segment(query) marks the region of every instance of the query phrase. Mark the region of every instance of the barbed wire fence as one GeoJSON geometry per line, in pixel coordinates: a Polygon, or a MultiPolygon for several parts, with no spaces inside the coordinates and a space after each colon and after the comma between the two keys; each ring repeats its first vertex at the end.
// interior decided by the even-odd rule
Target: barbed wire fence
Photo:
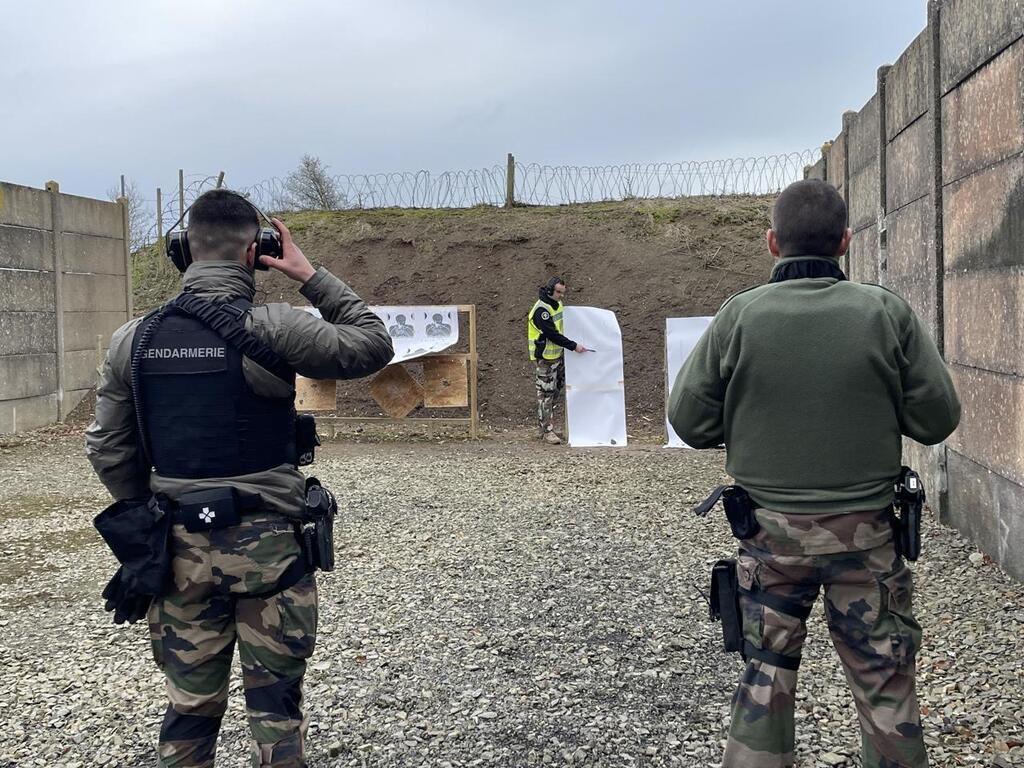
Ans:
{"type": "MultiPolygon", "coordinates": [[[[478,169],[434,173],[426,171],[373,174],[340,174],[329,177],[339,203],[336,209],[419,208],[467,208],[476,206],[555,205],[698,196],[749,195],[773,194],[803,176],[804,168],[818,160],[818,150],[806,150],[782,154],[721,160],[593,166],[556,166],[517,162],[509,154],[506,164],[478,169]]],[[[140,231],[134,239],[147,245],[156,242],[202,192],[224,185],[243,193],[264,211],[284,212],[310,209],[296,201],[287,178],[273,177],[249,186],[233,187],[223,172],[213,175],[179,173],[178,183],[167,188],[168,196],[159,188],[155,197],[141,196],[130,203],[141,207],[147,214],[140,216],[140,231]]]]}

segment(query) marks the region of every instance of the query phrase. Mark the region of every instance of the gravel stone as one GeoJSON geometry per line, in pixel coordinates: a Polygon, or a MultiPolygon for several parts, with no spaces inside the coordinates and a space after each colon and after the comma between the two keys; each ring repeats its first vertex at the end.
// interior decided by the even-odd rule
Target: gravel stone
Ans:
{"type": "MultiPolygon", "coordinates": [[[[725,478],[722,452],[669,451],[650,443],[614,450],[545,449],[515,437],[468,442],[458,440],[325,445],[315,472],[339,497],[337,570],[320,576],[321,608],[319,642],[306,679],[311,766],[718,766],[734,687],[742,666],[739,657],[720,653],[720,627],[706,620],[709,565],[736,549],[722,513],[698,520],[688,509],[725,478]]],[[[108,501],[83,455],[80,436],[56,428],[0,445],[0,766],[149,766],[164,706],[162,678],[149,656],[146,627],[114,627],[98,596],[115,565],[90,522],[108,501]]],[[[975,567],[970,542],[928,518],[922,559],[914,567],[916,612],[926,634],[918,665],[923,724],[933,766],[1024,766],[1024,589],[994,565],[975,567]]],[[[797,702],[797,753],[800,766],[860,765],[856,713],[818,605],[810,621],[797,702]]],[[[235,677],[219,750],[218,767],[240,768],[249,764],[241,682],[235,677]]]]}

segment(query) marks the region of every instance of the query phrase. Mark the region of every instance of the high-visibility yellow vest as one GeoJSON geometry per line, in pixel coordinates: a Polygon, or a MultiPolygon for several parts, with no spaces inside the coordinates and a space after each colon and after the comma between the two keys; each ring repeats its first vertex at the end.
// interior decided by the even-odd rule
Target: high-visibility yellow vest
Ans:
{"type": "MultiPolygon", "coordinates": [[[[558,332],[564,335],[563,324],[563,306],[560,302],[558,310],[553,309],[550,304],[539,299],[531,309],[527,318],[527,331],[529,351],[529,358],[532,362],[537,359],[536,352],[536,343],[542,336],[542,331],[533,323],[533,316],[538,307],[543,307],[550,315],[558,332]]],[[[557,360],[563,356],[563,347],[549,340],[544,345],[542,356],[545,360],[557,360]]]]}

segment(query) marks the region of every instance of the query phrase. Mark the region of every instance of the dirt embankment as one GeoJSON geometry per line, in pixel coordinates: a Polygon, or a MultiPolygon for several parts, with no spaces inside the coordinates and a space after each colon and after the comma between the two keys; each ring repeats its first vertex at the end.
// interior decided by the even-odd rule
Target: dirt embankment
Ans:
{"type": "MultiPolygon", "coordinates": [[[[481,413],[485,423],[498,427],[531,423],[534,407],[531,369],[526,355],[525,318],[540,285],[553,273],[563,276],[569,287],[569,303],[615,310],[623,334],[627,409],[631,426],[658,425],[662,420],[664,395],[664,321],[666,317],[712,314],[729,294],[765,280],[771,264],[763,239],[771,199],[746,197],[640,201],[547,208],[353,211],[291,214],[286,221],[307,255],[347,281],[368,301],[379,304],[476,304],[478,309],[479,377],[481,413]]],[[[365,413],[372,406],[363,384],[340,388],[339,408],[341,413],[365,413]]],[[[261,297],[267,300],[302,301],[287,280],[275,276],[261,280],[261,297]]]]}

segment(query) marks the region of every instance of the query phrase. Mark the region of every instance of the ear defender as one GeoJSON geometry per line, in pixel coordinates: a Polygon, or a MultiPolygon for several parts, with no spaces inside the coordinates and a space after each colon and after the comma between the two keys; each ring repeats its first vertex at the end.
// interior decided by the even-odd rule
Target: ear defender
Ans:
{"type": "MultiPolygon", "coordinates": [[[[184,273],[193,261],[188,241],[187,227],[179,227],[183,222],[191,207],[191,204],[166,234],[164,238],[165,253],[180,273],[184,273]]],[[[261,270],[268,270],[267,266],[262,263],[260,257],[265,256],[280,259],[283,255],[283,248],[277,228],[271,227],[260,227],[255,237],[256,251],[254,268],[261,270]]],[[[244,196],[232,191],[226,190],[247,202],[261,218],[270,223],[270,217],[244,196]]]]}

